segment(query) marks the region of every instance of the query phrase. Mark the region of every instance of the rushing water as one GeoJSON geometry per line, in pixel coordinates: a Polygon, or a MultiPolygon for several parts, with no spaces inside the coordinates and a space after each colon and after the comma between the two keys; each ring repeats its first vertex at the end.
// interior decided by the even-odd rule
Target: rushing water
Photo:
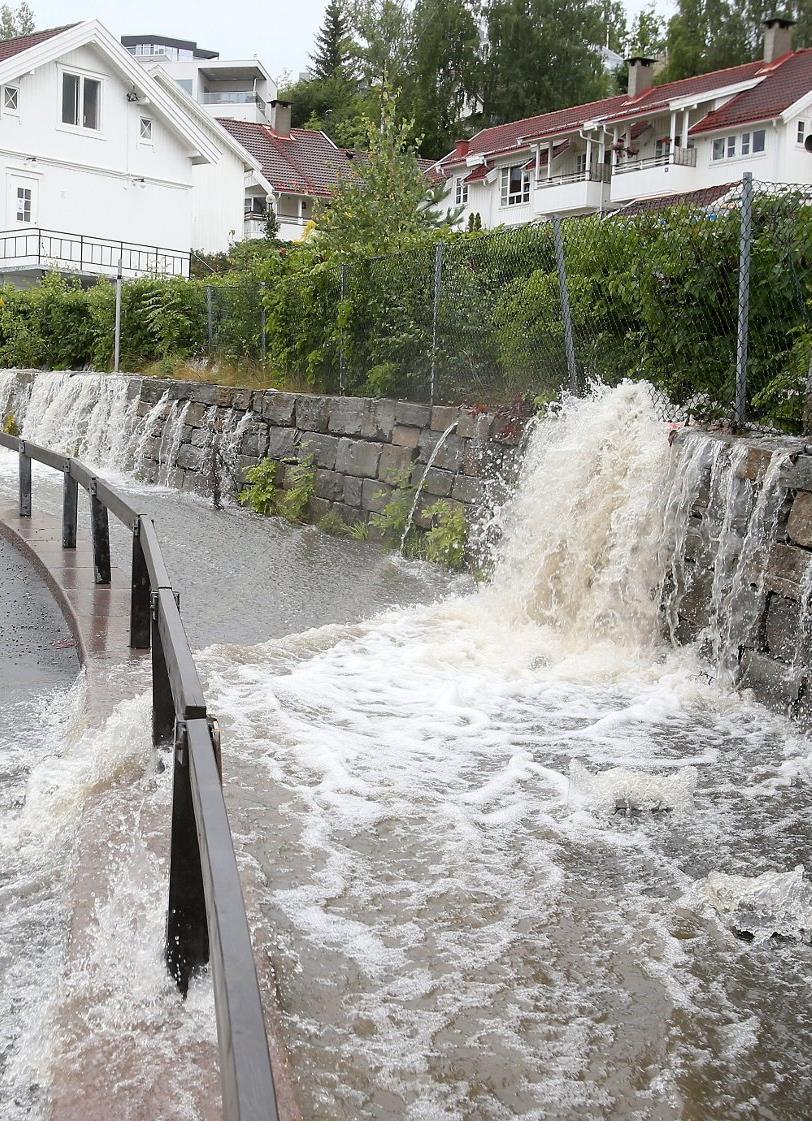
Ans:
{"type": "MultiPolygon", "coordinates": [[[[268,621],[265,643],[210,646],[198,657],[209,701],[223,728],[226,792],[241,864],[251,871],[250,918],[270,953],[302,1109],[308,1121],[399,1118],[417,1121],[500,1121],[504,1118],[648,1121],[771,1118],[800,1121],[808,1116],[810,892],[798,865],[808,863],[810,744],[799,732],[731,688],[736,630],[763,596],[764,540],[778,532],[783,499],[779,456],[759,481],[741,480],[739,454],[723,440],[697,434],[671,448],[644,386],[624,385],[572,403],[534,429],[516,494],[496,515],[493,578],[478,591],[448,592],[432,605],[393,607],[368,620],[342,621],[289,635],[268,621]],[[692,549],[711,556],[711,621],[695,647],[676,648],[680,608],[693,589],[692,549]],[[701,501],[722,519],[698,516],[701,501]]],[[[196,613],[209,602],[225,612],[249,581],[223,579],[222,566],[240,557],[238,517],[233,516],[198,578],[196,613]]],[[[144,700],[124,701],[92,743],[103,768],[103,743],[131,741],[131,753],[146,734],[144,700]]],[[[132,777],[136,800],[163,788],[143,758],[132,777]]],[[[99,952],[116,937],[114,921],[100,925],[99,952]]]]}

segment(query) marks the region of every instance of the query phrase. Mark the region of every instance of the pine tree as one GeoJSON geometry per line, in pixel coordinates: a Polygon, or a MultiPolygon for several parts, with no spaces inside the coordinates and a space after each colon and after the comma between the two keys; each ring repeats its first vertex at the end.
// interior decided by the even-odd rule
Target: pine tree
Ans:
{"type": "Polygon", "coordinates": [[[314,53],[310,56],[314,79],[327,80],[341,75],[344,71],[348,56],[348,27],[340,0],[329,0],[325,12],[324,21],[316,36],[314,53]]]}

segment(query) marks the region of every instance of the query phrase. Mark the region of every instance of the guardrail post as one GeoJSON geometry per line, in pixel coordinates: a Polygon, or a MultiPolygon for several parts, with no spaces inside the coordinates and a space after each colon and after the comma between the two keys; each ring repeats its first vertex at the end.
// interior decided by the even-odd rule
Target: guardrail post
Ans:
{"type": "Polygon", "coordinates": [[[735,409],[735,423],[739,428],[745,425],[747,411],[747,374],[749,339],[749,317],[752,233],[753,176],[751,172],[745,172],[742,179],[738,308],[736,368],[735,409]]]}
{"type": "Polygon", "coordinates": [[[189,751],[185,721],[178,721],[176,725],[174,757],[169,896],[166,936],[166,959],[169,970],[182,994],[186,995],[191,975],[209,961],[209,941],[204,889],[191,786],[189,751]]]}
{"type": "Polygon", "coordinates": [[[213,337],[214,331],[213,320],[212,289],[211,285],[206,285],[207,330],[208,354],[211,359],[213,352],[213,337]]]}
{"type": "Polygon", "coordinates": [[[175,722],[175,710],[158,622],[159,602],[158,592],[154,591],[150,594],[150,608],[152,680],[152,732],[153,744],[157,747],[172,736],[175,722]]]}
{"type": "Polygon", "coordinates": [[[20,439],[19,446],[19,517],[31,517],[32,503],[31,495],[32,483],[32,469],[31,460],[25,451],[25,442],[20,439]]]}
{"type": "Polygon", "coordinates": [[[67,549],[76,549],[78,508],[78,483],[71,475],[71,460],[66,459],[63,469],[63,507],[62,530],[62,548],[67,549]]]}
{"type": "Polygon", "coordinates": [[[130,630],[130,647],[134,649],[148,649],[150,645],[151,615],[150,580],[140,536],[141,520],[140,515],[133,529],[130,630]]]}
{"type": "Polygon", "coordinates": [[[111,570],[109,536],[108,510],[97,496],[97,482],[95,478],[91,480],[90,496],[91,504],[91,524],[94,564],[94,577],[96,585],[109,585],[111,581],[111,570]]]}
{"type": "Polygon", "coordinates": [[[559,284],[566,359],[568,371],[570,392],[574,395],[578,395],[579,389],[577,363],[575,353],[571,312],[569,296],[562,225],[560,216],[556,215],[551,218],[553,226],[555,255],[559,284]]]}

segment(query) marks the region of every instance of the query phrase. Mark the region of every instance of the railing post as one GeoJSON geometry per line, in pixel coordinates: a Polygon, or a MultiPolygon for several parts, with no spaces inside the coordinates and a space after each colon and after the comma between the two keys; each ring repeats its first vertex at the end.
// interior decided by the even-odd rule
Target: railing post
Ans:
{"type": "Polygon", "coordinates": [[[66,459],[63,469],[63,507],[62,530],[62,548],[67,549],[76,549],[78,508],[78,483],[71,475],[71,459],[66,459]]]}
{"type": "Polygon", "coordinates": [[[150,645],[151,615],[150,581],[140,535],[142,517],[139,516],[133,529],[131,588],[130,647],[134,649],[148,649],[150,645]]]}
{"type": "Polygon", "coordinates": [[[434,404],[436,388],[436,359],[440,301],[442,282],[442,276],[444,253],[444,242],[438,242],[435,249],[434,278],[433,307],[432,340],[430,379],[430,403],[434,404]]]}
{"type": "Polygon", "coordinates": [[[150,612],[152,680],[152,733],[153,743],[156,747],[172,736],[175,722],[175,710],[158,622],[159,606],[159,598],[157,590],[150,593],[150,612]]]}
{"type": "Polygon", "coordinates": [[[559,284],[566,358],[568,371],[570,392],[574,395],[579,394],[578,372],[574,346],[573,329],[569,297],[562,225],[560,216],[556,215],[551,218],[553,226],[555,255],[559,284]]]}
{"type": "Polygon", "coordinates": [[[744,427],[747,415],[747,372],[749,341],[749,317],[752,235],[753,176],[751,172],[745,172],[742,180],[738,303],[735,401],[735,423],[737,427],[744,427]]]}
{"type": "Polygon", "coordinates": [[[206,292],[207,322],[208,352],[210,359],[213,354],[213,319],[212,290],[211,285],[206,285],[206,292]]]}
{"type": "Polygon", "coordinates": [[[176,725],[174,752],[169,895],[166,935],[166,957],[167,965],[181,992],[185,997],[192,974],[209,961],[209,941],[203,880],[191,788],[189,750],[185,721],[178,721],[176,725]]]}
{"type": "Polygon", "coordinates": [[[122,298],[122,258],[119,256],[115,294],[115,324],[114,347],[114,372],[118,374],[120,367],[120,350],[121,328],[122,298]]]}
{"type": "Polygon", "coordinates": [[[94,477],[91,481],[90,495],[91,505],[91,524],[94,565],[94,576],[96,585],[109,585],[111,581],[111,570],[109,536],[108,510],[97,496],[97,481],[94,477]]]}
{"type": "Polygon", "coordinates": [[[19,446],[19,517],[31,517],[32,505],[31,491],[32,487],[32,466],[30,457],[26,454],[24,441],[20,439],[19,446]]]}
{"type": "Polygon", "coordinates": [[[79,262],[80,266],[80,273],[82,272],[83,266],[83,254],[84,240],[83,235],[80,235],[80,258],[79,262]]]}
{"type": "MultiPolygon", "coordinates": [[[[346,352],[345,337],[346,333],[344,325],[343,310],[342,312],[342,323],[339,336],[339,394],[343,396],[345,392],[346,370],[346,352]]],[[[346,299],[348,270],[349,266],[347,261],[343,261],[340,266],[340,298],[341,304],[346,299]]]]}

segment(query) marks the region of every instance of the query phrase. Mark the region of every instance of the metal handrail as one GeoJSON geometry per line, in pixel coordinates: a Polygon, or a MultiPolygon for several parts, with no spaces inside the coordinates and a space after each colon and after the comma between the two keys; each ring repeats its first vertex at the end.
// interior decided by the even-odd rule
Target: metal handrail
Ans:
{"type": "Polygon", "coordinates": [[[31,517],[32,487],[31,462],[36,461],[63,473],[62,547],[76,549],[79,485],[88,493],[91,503],[91,531],[96,585],[109,585],[111,579],[108,510],[132,533],[130,647],[152,650],[152,733],[155,746],[174,738],[174,758],[170,874],[165,954],[168,967],[184,996],[193,973],[211,961],[218,1037],[224,1121],[278,1121],[276,1098],[257,973],[221,781],[219,731],[207,711],[205,698],[180,615],[178,595],[172,589],[152,518],[133,509],[120,493],[78,460],[1,432],[0,445],[19,454],[19,516],[31,517]]]}
{"type": "Polygon", "coordinates": [[[132,243],[121,240],[30,226],[20,229],[0,230],[0,258],[3,262],[31,260],[42,266],[55,262],[78,266],[80,273],[86,266],[92,270],[106,270],[114,274],[121,268],[122,274],[189,276],[191,255],[186,251],[141,243],[132,243]]]}

